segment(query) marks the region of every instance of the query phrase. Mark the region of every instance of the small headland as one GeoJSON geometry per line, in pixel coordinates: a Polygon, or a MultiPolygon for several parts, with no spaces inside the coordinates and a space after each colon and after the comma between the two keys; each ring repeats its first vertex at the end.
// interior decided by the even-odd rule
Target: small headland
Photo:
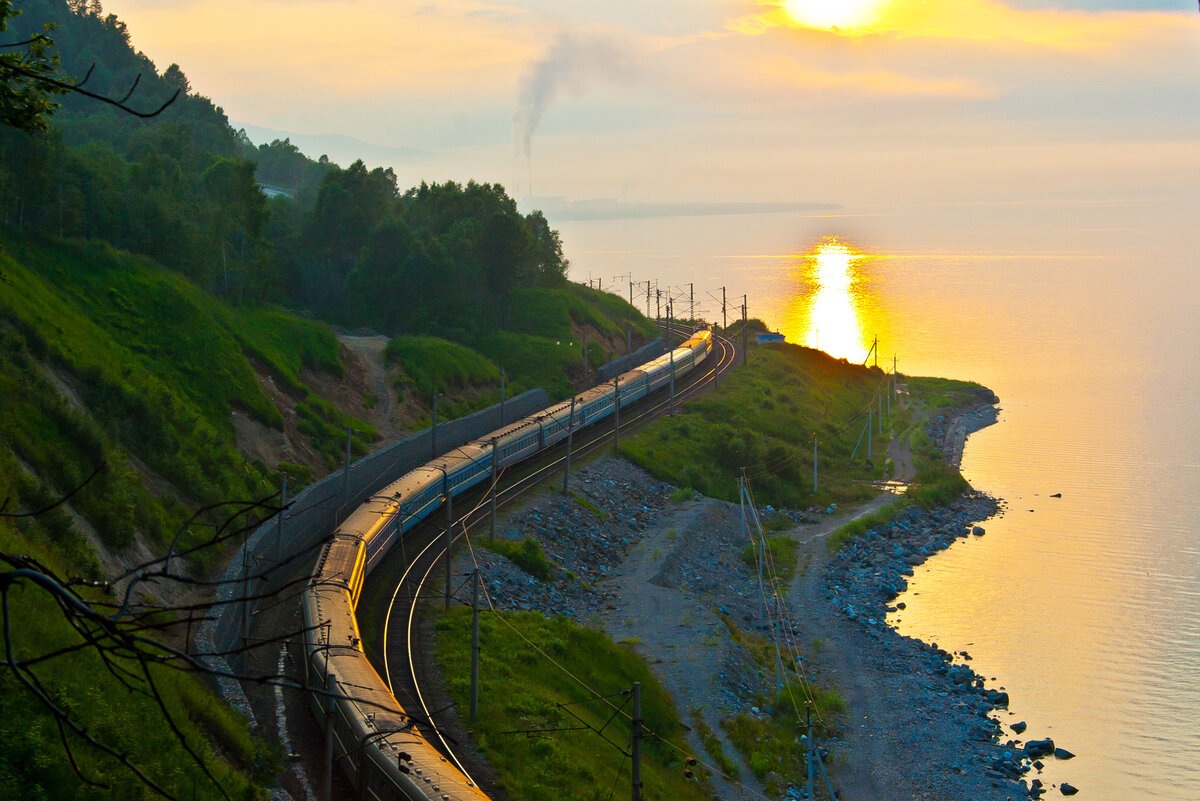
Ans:
{"type": "MultiPolygon", "coordinates": [[[[874,394],[875,373],[797,348],[758,360],[773,392],[763,394],[762,373],[741,372],[677,416],[655,424],[614,454],[595,458],[578,467],[566,496],[553,487],[501,515],[496,544],[487,543],[486,528],[473,535],[473,551],[460,554],[455,573],[480,569],[489,605],[504,616],[547,616],[566,628],[601,630],[616,646],[637,652],[673,701],[683,726],[677,747],[697,758],[696,779],[708,779],[718,799],[805,798],[805,758],[798,725],[810,701],[820,748],[839,799],[1008,799],[1040,795],[1040,786],[1024,780],[1040,746],[1005,741],[993,714],[1007,705],[1007,695],[968,668],[969,656],[899,635],[885,621],[914,566],[961,538],[980,533],[1001,502],[969,489],[955,467],[966,435],[996,420],[995,395],[977,385],[933,379],[909,379],[872,452],[889,455],[870,464],[820,455],[820,475],[829,478],[814,497],[800,458],[784,459],[777,473],[753,478],[770,576],[760,584],[752,524],[743,530],[735,455],[805,449],[811,460],[811,437],[774,424],[774,412],[787,417],[818,407],[840,409],[841,420],[823,421],[829,450],[854,447],[853,402],[836,390],[874,394]],[[773,480],[790,488],[799,509],[781,509],[762,500],[773,480]],[[862,481],[899,475],[910,483],[905,496],[878,492],[862,481]],[[834,374],[813,380],[803,362],[834,374]],[[706,495],[690,489],[704,480],[706,495]]],[[[462,654],[469,618],[439,624],[439,652],[462,654]]],[[[504,764],[517,758],[475,730],[474,742],[504,781],[504,764]]],[[[600,750],[592,769],[616,776],[616,762],[600,750]]],[[[450,679],[447,699],[464,708],[464,682],[450,679]]]]}

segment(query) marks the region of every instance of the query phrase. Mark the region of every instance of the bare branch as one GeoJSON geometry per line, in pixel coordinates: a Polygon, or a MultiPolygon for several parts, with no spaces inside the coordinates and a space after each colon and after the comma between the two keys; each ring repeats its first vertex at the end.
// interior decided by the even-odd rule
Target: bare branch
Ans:
{"type": "MultiPolygon", "coordinates": [[[[177,89],[173,95],[156,109],[145,112],[127,106],[124,102],[128,97],[118,101],[82,88],[82,83],[69,83],[10,64],[6,69],[29,80],[39,82],[63,90],[80,94],[116,107],[125,112],[144,119],[152,118],[160,114],[176,101],[182,90],[177,89]]],[[[90,78],[91,69],[88,74],[90,78]]]]}

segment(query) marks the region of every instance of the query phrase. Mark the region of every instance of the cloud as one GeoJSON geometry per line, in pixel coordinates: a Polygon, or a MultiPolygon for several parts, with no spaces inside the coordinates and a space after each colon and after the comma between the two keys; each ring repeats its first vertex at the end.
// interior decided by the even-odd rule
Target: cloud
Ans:
{"type": "MultiPolygon", "coordinates": [[[[999,0],[880,0],[873,19],[851,28],[827,30],[825,35],[843,37],[888,37],[954,39],[1019,43],[1071,50],[1109,47],[1115,44],[1195,21],[1197,14],[1157,9],[1126,10],[1048,7],[1017,7],[999,0]]],[[[781,0],[759,0],[759,11],[729,21],[726,28],[737,33],[753,35],[776,29],[811,29],[788,13],[781,0]]]]}

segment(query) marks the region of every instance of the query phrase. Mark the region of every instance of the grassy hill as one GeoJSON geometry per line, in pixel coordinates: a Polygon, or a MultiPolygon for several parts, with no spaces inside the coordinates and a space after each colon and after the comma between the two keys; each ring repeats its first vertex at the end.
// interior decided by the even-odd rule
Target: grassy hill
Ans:
{"type": "MultiPolygon", "coordinates": [[[[265,305],[228,305],[173,271],[100,242],[9,236],[0,241],[0,496],[9,512],[47,507],[101,469],[69,502],[40,515],[2,521],[0,551],[33,555],[62,574],[101,581],[149,554],[162,554],[178,531],[183,549],[210,537],[217,511],[188,523],[199,508],[226,500],[264,498],[275,492],[282,472],[307,479],[341,464],[347,427],[351,427],[355,454],[365,454],[377,440],[376,428],[358,414],[372,405],[352,385],[348,355],[330,325],[265,305]],[[245,446],[246,430],[293,444],[295,462],[257,458],[245,446]]],[[[396,337],[386,351],[396,383],[389,390],[423,408],[433,387],[445,393],[443,420],[499,400],[499,364],[510,374],[510,394],[544,383],[561,396],[583,381],[581,342],[588,339],[593,367],[624,348],[625,315],[639,335],[654,328],[619,300],[579,287],[518,291],[511,306],[520,330],[501,332],[482,342],[458,343],[434,337],[396,337]]],[[[78,747],[84,774],[113,784],[109,790],[91,788],[65,765],[57,728],[32,699],[5,676],[0,703],[0,794],[35,798],[140,797],[144,790],[109,758],[78,747]]],[[[160,727],[137,726],[132,721],[158,719],[145,695],[132,699],[117,677],[86,660],[54,662],[41,674],[48,691],[143,767],[180,793],[189,794],[194,772],[160,727]]],[[[163,693],[188,738],[237,797],[257,797],[256,782],[270,775],[271,755],[202,685],[164,670],[163,693]]],[[[13,595],[18,654],[38,655],[79,641],[48,598],[29,592],[13,595]]],[[[189,569],[201,576],[219,566],[225,554],[209,548],[190,560],[189,569]]],[[[197,797],[220,795],[210,783],[197,779],[197,797]]],[[[101,587],[94,598],[111,599],[101,587]]]]}

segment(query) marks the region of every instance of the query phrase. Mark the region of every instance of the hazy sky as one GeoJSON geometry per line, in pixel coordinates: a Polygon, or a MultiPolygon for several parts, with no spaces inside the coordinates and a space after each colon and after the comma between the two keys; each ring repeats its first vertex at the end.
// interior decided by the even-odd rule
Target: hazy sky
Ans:
{"type": "Polygon", "coordinates": [[[847,204],[981,202],[1068,198],[1127,199],[1193,196],[1200,176],[1200,17],[1195,0],[763,0],[515,0],[509,3],[437,0],[108,0],[104,7],[127,21],[135,43],[162,68],[178,61],[198,91],[212,98],[238,123],[304,134],[343,134],[380,146],[422,150],[394,164],[402,182],[473,178],[502,182],[514,192],[579,199],[607,197],[643,201],[829,201],[847,204]]]}

